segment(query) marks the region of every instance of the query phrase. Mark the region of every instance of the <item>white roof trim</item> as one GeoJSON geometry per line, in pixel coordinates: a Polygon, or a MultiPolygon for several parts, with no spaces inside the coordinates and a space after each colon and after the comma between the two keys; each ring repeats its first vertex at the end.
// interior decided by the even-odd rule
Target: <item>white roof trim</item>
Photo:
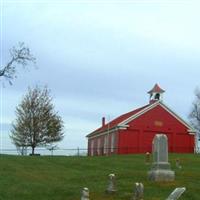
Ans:
{"type": "Polygon", "coordinates": [[[128,125],[126,124],[133,120],[145,113],[155,107],[159,104],[159,101],[156,101],[156,102],[148,106],[135,114],[123,121],[118,124],[118,126],[123,126],[128,125]]]}
{"type": "Polygon", "coordinates": [[[98,133],[98,132],[91,136],[85,136],[89,139],[94,138],[104,135],[108,135],[107,134],[115,132],[117,130],[126,130],[129,126],[130,125],[118,126],[118,125],[114,127],[109,130],[107,129],[103,131],[98,133]]]}
{"type": "Polygon", "coordinates": [[[180,117],[171,109],[163,103],[160,101],[158,101],[154,103],[143,109],[137,113],[133,115],[125,120],[118,124],[118,126],[122,126],[126,125],[131,121],[137,118],[142,115],[148,111],[152,109],[158,105],[162,106],[162,107],[174,117],[180,122],[186,126],[189,130],[188,129],[188,133],[194,135],[194,134],[196,131],[185,121],[180,117]]]}
{"type": "Polygon", "coordinates": [[[194,135],[195,132],[196,134],[196,131],[183,119],[170,108],[166,105],[163,103],[159,104],[172,115],[179,121],[183,124],[188,128],[188,132],[189,134],[194,135]]]}
{"type": "Polygon", "coordinates": [[[116,128],[115,128],[111,130],[107,130],[102,132],[98,134],[92,135],[94,136],[89,136],[88,139],[91,139],[96,138],[103,135],[108,135],[116,131],[116,128]]]}

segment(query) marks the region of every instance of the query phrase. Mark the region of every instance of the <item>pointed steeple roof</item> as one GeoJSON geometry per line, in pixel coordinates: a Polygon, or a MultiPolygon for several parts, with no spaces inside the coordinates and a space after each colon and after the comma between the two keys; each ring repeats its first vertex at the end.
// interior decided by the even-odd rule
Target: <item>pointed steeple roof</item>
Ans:
{"type": "Polygon", "coordinates": [[[148,92],[149,94],[154,93],[163,93],[166,91],[162,89],[161,89],[159,85],[156,83],[153,88],[149,91],[148,92]]]}

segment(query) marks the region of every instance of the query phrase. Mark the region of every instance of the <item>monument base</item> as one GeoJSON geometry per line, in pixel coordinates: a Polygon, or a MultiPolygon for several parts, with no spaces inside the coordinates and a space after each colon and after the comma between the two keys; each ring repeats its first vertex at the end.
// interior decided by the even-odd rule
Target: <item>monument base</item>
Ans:
{"type": "Polygon", "coordinates": [[[159,181],[157,182],[161,181],[162,183],[162,181],[166,182],[170,181],[174,181],[175,177],[175,172],[171,170],[162,169],[158,169],[156,170],[152,170],[148,172],[148,176],[149,180],[154,181],[159,181]]]}
{"type": "Polygon", "coordinates": [[[155,162],[153,163],[152,164],[151,168],[152,172],[154,170],[170,170],[171,169],[170,164],[169,162],[155,162]]]}

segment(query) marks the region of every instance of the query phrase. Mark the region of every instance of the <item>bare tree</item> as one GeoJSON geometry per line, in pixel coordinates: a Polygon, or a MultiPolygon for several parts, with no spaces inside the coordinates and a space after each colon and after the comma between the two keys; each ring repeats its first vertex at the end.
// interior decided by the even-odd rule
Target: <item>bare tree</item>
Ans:
{"type": "Polygon", "coordinates": [[[17,106],[16,111],[17,118],[15,122],[12,126],[11,135],[10,137],[17,148],[22,147],[22,148],[27,147],[32,147],[32,155],[34,155],[35,148],[40,146],[46,146],[62,140],[64,136],[63,129],[63,122],[57,112],[54,111],[54,107],[52,103],[52,99],[50,96],[50,91],[45,87],[41,90],[38,86],[33,89],[28,88],[28,92],[23,99],[21,103],[17,106]]]}
{"type": "Polygon", "coordinates": [[[191,111],[189,115],[189,117],[191,124],[196,131],[197,131],[198,137],[200,137],[200,91],[198,87],[195,91],[195,99],[192,105],[192,107],[191,111]]]}
{"type": "Polygon", "coordinates": [[[4,66],[0,66],[0,77],[4,77],[5,79],[9,81],[10,84],[12,84],[13,79],[16,78],[16,73],[17,69],[16,69],[18,65],[22,65],[20,66],[25,67],[30,63],[34,63],[36,62],[36,58],[32,55],[29,48],[24,45],[26,44],[22,43],[20,43],[17,45],[10,49],[10,57],[11,57],[9,62],[4,66]]]}

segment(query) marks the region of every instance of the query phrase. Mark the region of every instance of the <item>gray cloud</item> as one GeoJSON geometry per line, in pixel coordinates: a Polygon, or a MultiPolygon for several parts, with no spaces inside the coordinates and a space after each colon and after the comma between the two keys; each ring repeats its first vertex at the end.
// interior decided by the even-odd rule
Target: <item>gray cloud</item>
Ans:
{"type": "Polygon", "coordinates": [[[3,123],[9,123],[15,119],[14,110],[29,86],[40,85],[48,85],[52,92],[56,108],[66,122],[66,135],[70,135],[71,139],[67,138],[61,144],[66,147],[86,146],[85,135],[100,124],[101,116],[108,116],[112,119],[121,114],[148,103],[148,96],[146,92],[157,82],[166,92],[163,101],[179,114],[186,119],[193,99],[194,88],[199,85],[200,62],[199,55],[199,39],[200,29],[197,25],[200,18],[199,12],[195,12],[198,6],[194,3],[177,5],[172,3],[167,6],[162,2],[148,6],[144,4],[111,3],[88,4],[80,3],[66,3],[53,1],[44,3],[34,2],[16,4],[14,1],[4,2],[2,31],[3,65],[9,58],[8,49],[19,41],[24,41],[31,49],[37,59],[37,71],[32,65],[27,72],[19,70],[18,76],[12,87],[8,85],[3,90],[3,123]]]}

